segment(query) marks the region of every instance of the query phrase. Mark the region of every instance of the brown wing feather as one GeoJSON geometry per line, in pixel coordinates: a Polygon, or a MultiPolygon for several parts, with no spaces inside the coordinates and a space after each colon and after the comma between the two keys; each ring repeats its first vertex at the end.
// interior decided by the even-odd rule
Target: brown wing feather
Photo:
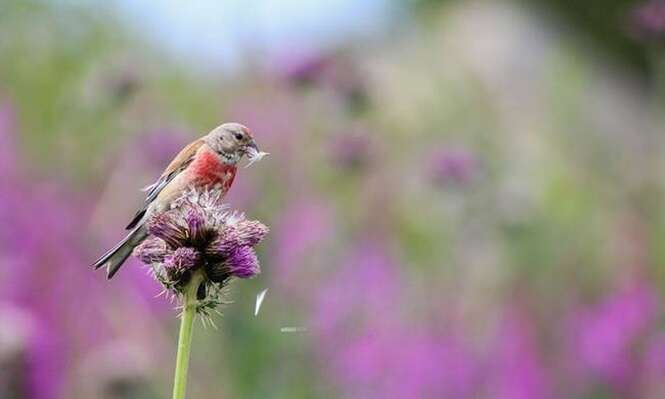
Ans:
{"type": "Polygon", "coordinates": [[[183,150],[182,149],[168,166],[157,181],[146,189],[148,192],[146,199],[142,208],[138,210],[130,222],[126,227],[127,230],[133,229],[143,218],[149,206],[159,194],[166,185],[190,164],[199,148],[205,143],[203,139],[199,139],[187,145],[183,150]]]}
{"type": "Polygon", "coordinates": [[[166,168],[161,177],[166,176],[179,169],[184,164],[188,164],[201,146],[205,144],[204,138],[201,138],[189,144],[182,150],[178,154],[166,168]]]}

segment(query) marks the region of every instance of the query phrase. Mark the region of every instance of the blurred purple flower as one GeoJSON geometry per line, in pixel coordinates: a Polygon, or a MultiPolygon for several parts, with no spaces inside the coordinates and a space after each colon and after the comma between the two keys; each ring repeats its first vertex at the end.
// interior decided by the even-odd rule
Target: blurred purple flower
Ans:
{"type": "Polygon", "coordinates": [[[329,90],[341,98],[352,112],[363,111],[368,103],[368,95],[363,76],[351,57],[338,54],[314,53],[294,55],[281,64],[281,76],[289,83],[297,87],[319,86],[329,90]]]}
{"type": "Polygon", "coordinates": [[[281,62],[279,68],[281,76],[294,85],[307,85],[312,84],[320,80],[333,61],[332,56],[319,53],[309,53],[291,57],[281,62]]]}
{"type": "Polygon", "coordinates": [[[444,187],[450,185],[464,185],[470,183],[477,173],[478,163],[474,155],[468,150],[461,148],[455,149],[443,149],[434,154],[431,160],[430,167],[430,175],[432,180],[437,186],[444,187]]]}
{"type": "Polygon", "coordinates": [[[400,289],[396,266],[383,244],[375,242],[365,242],[346,260],[340,263],[340,269],[319,292],[314,315],[316,336],[321,355],[333,377],[347,397],[359,398],[374,397],[408,398],[433,397],[470,398],[476,388],[478,373],[477,360],[457,334],[430,330],[425,325],[402,321],[399,313],[400,289]]]}
{"type": "Polygon", "coordinates": [[[633,350],[634,346],[655,320],[658,300],[655,292],[647,285],[643,283],[630,286],[612,294],[596,305],[584,307],[576,312],[572,319],[570,334],[571,356],[577,360],[580,372],[587,374],[620,391],[630,389],[637,371],[637,365],[633,350]]]}
{"type": "Polygon", "coordinates": [[[635,8],[631,16],[631,29],[640,38],[648,40],[656,40],[660,41],[665,39],[665,0],[650,0],[635,8]]]}
{"type": "Polygon", "coordinates": [[[401,329],[390,330],[376,329],[368,329],[364,335],[352,339],[339,349],[334,358],[335,372],[343,391],[348,394],[344,397],[363,398],[388,397],[397,399],[418,398],[471,398],[477,387],[477,366],[474,358],[460,340],[451,336],[426,334],[409,328],[401,329]]]}
{"type": "Polygon", "coordinates": [[[548,368],[543,365],[534,334],[532,323],[523,312],[516,309],[510,309],[504,317],[499,326],[498,335],[490,350],[489,359],[490,370],[487,391],[490,397],[501,399],[545,399],[554,397],[551,381],[549,381],[548,368]]]}
{"type": "Polygon", "coordinates": [[[371,142],[369,135],[365,132],[357,130],[353,132],[340,134],[334,137],[331,147],[331,157],[334,164],[341,169],[348,170],[357,170],[366,167],[370,160],[371,142]]]}
{"type": "Polygon", "coordinates": [[[53,335],[48,333],[49,329],[24,310],[15,307],[9,304],[0,304],[0,398],[47,399],[59,397],[58,393],[61,385],[63,376],[61,370],[62,360],[60,355],[56,349],[53,335]]]}
{"type": "MultiPolygon", "coordinates": [[[[7,285],[0,296],[23,306],[53,324],[58,325],[71,313],[68,307],[70,303],[79,303],[82,299],[81,293],[76,290],[70,290],[72,286],[87,287],[85,304],[77,307],[77,313],[83,315],[97,307],[93,278],[79,272],[86,267],[86,255],[80,233],[85,230],[84,221],[89,208],[86,203],[77,200],[75,195],[65,194],[59,189],[43,184],[36,183],[30,179],[24,179],[23,183],[11,185],[11,189],[3,192],[0,208],[8,211],[1,215],[0,237],[4,238],[1,245],[4,253],[13,257],[10,266],[3,271],[7,285]]],[[[70,324],[61,327],[77,335],[90,333],[90,337],[79,337],[80,342],[87,342],[87,338],[94,337],[94,329],[87,328],[75,331],[70,324]]]]}

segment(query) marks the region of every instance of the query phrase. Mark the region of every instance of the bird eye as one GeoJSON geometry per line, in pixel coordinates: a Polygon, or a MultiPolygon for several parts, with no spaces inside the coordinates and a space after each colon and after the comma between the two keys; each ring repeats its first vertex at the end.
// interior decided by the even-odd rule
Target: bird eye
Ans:
{"type": "Polygon", "coordinates": [[[239,141],[243,139],[243,134],[239,133],[235,133],[234,135],[235,139],[239,141]]]}

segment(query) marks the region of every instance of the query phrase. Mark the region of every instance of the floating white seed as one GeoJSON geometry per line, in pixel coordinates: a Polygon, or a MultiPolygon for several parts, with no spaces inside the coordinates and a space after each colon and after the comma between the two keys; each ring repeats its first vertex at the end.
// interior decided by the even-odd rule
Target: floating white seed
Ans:
{"type": "Polygon", "coordinates": [[[258,294],[257,293],[255,305],[254,316],[257,316],[259,312],[264,299],[268,289],[265,289],[258,294]]]}
{"type": "Polygon", "coordinates": [[[303,327],[298,327],[292,326],[290,327],[282,327],[280,330],[280,332],[285,333],[289,333],[306,332],[307,330],[307,328],[303,327]]]}

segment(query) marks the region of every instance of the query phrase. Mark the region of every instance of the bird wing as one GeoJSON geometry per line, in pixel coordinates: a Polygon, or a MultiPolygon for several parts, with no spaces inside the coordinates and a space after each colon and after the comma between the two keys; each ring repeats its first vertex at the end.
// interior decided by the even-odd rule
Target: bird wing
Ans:
{"type": "Polygon", "coordinates": [[[164,188],[178,175],[189,166],[201,146],[205,143],[203,139],[198,139],[185,147],[173,160],[166,168],[156,182],[144,188],[143,191],[147,191],[147,196],[141,209],[138,210],[133,218],[126,227],[127,230],[133,229],[141,220],[145,214],[149,206],[157,197],[164,188]]]}

